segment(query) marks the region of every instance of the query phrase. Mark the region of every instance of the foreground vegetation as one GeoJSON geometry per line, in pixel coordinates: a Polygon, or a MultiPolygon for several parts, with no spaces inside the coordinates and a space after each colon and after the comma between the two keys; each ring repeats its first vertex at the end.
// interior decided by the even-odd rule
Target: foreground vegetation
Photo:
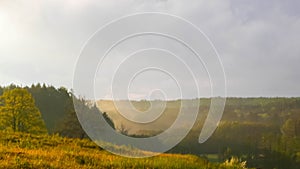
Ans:
{"type": "Polygon", "coordinates": [[[36,135],[32,134],[0,132],[0,168],[11,169],[28,168],[70,168],[74,169],[79,168],[112,168],[116,169],[121,168],[186,168],[195,168],[199,169],[203,168],[207,169],[218,168],[243,168],[244,164],[239,161],[235,158],[222,164],[210,163],[205,159],[192,155],[168,154],[164,154],[150,158],[136,159],[121,157],[110,153],[100,148],[91,141],[87,139],[77,139],[65,138],[55,135],[51,136],[47,135],[36,135]]]}

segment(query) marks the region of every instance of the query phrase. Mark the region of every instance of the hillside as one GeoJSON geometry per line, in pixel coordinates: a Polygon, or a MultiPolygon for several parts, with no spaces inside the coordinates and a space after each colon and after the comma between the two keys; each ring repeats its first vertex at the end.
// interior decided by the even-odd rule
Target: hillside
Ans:
{"type": "MultiPolygon", "coordinates": [[[[195,108],[194,102],[199,100],[200,106],[197,121],[188,135],[176,146],[167,152],[177,154],[194,154],[193,158],[199,156],[205,157],[211,161],[221,163],[233,157],[237,157],[243,161],[247,161],[247,167],[273,169],[299,168],[300,164],[300,98],[227,98],[225,109],[220,123],[213,135],[203,144],[198,144],[198,139],[204,121],[210,106],[210,98],[193,100],[184,100],[190,102],[185,109],[189,111],[195,108]]],[[[177,117],[181,100],[167,101],[133,101],[131,104],[140,112],[147,110],[151,106],[155,111],[160,109],[156,105],[165,104],[166,106],[161,116],[151,123],[139,124],[130,121],[119,114],[112,101],[106,100],[101,100],[96,103],[98,107],[91,106],[90,102],[82,99],[72,99],[73,93],[64,88],[57,89],[52,86],[41,85],[37,84],[30,87],[25,87],[34,97],[36,106],[41,112],[42,117],[45,122],[49,135],[56,134],[63,137],[76,138],[88,138],[78,121],[73,105],[74,100],[88,115],[98,115],[102,113],[106,120],[117,132],[134,137],[149,137],[167,129],[174,121],[177,117]]],[[[25,157],[25,165],[39,163],[44,163],[49,166],[58,166],[55,162],[62,160],[73,161],[72,165],[77,165],[76,159],[68,159],[70,155],[61,148],[68,147],[73,148],[78,139],[67,139],[56,136],[31,136],[23,141],[1,141],[2,145],[1,149],[2,155],[2,162],[7,161],[1,166],[18,165],[23,163],[19,156],[15,156],[19,150],[15,150],[14,147],[25,148],[29,145],[30,151],[33,148],[40,150],[35,154],[41,154],[56,151],[52,154],[60,154],[60,158],[54,157],[55,161],[47,162],[48,158],[36,156],[33,158],[41,159],[40,162],[32,161],[27,162],[25,157]],[[12,155],[7,156],[11,151],[12,155]],[[61,142],[56,140],[65,140],[61,142]],[[51,140],[55,142],[53,145],[51,140]]],[[[86,153],[88,159],[93,158],[89,156],[100,150],[87,150],[76,143],[75,146],[77,152],[86,153]]],[[[122,100],[119,108],[126,113],[132,113],[129,102],[130,101],[122,100]]],[[[10,90],[18,87],[11,84],[11,86],[0,88],[0,95],[6,90],[10,90]]],[[[15,137],[10,133],[2,133],[0,140],[7,140],[5,134],[8,137],[15,137]]],[[[119,160],[110,165],[116,165],[120,160],[127,165],[126,160],[122,158],[118,158],[113,156],[119,160]]],[[[9,129],[3,122],[1,130],[8,131],[9,129]]],[[[90,167],[89,160],[84,160],[84,167],[90,167]]],[[[17,140],[23,140],[24,134],[15,136],[17,140]]],[[[162,166],[167,165],[168,162],[162,162],[162,166]]],[[[140,161],[135,161],[139,164],[127,164],[130,165],[139,165],[140,161]]],[[[20,154],[24,154],[23,149],[20,154]]],[[[3,120],[5,116],[1,116],[3,120]]],[[[150,162],[146,160],[144,163],[150,162]]]]}
{"type": "MultiPolygon", "coordinates": [[[[247,167],[274,169],[299,168],[300,164],[300,98],[227,98],[223,116],[218,127],[212,136],[203,144],[198,144],[198,138],[210,106],[210,98],[199,99],[200,105],[198,119],[189,134],[175,147],[170,150],[169,153],[182,153],[200,155],[206,155],[212,161],[217,161],[221,162],[233,156],[236,156],[247,162],[247,167]]],[[[166,102],[166,109],[164,109],[163,115],[153,122],[146,124],[140,124],[128,121],[118,113],[118,110],[128,112],[130,104],[122,104],[116,109],[113,102],[108,100],[99,100],[97,103],[101,111],[106,112],[113,119],[118,129],[118,125],[123,124],[130,134],[134,136],[154,135],[168,128],[173,122],[177,115],[180,108],[180,100],[166,102]]],[[[138,110],[143,110],[149,108],[150,101],[133,101],[131,104],[138,110]]],[[[190,104],[187,108],[192,109],[194,105],[190,104]]],[[[125,101],[116,101],[119,102],[127,102],[125,101]]]]}
{"type": "Polygon", "coordinates": [[[14,133],[0,132],[0,168],[11,169],[48,168],[54,169],[56,168],[65,169],[70,168],[74,169],[78,168],[82,169],[86,168],[112,168],[116,169],[121,168],[178,168],[195,168],[199,169],[204,168],[208,169],[219,168],[229,168],[233,164],[229,162],[222,164],[217,164],[211,163],[204,159],[193,155],[165,154],[150,158],[137,159],[127,158],[114,155],[100,148],[92,142],[86,139],[77,139],[63,138],[56,135],[51,136],[47,135],[36,135],[21,133],[14,133]]]}
{"type": "MultiPolygon", "coordinates": [[[[194,100],[159,101],[158,100],[154,101],[127,101],[97,100],[97,106],[102,112],[106,112],[112,119],[115,123],[117,127],[121,124],[127,127],[132,134],[139,134],[146,131],[151,132],[156,132],[154,131],[148,131],[154,129],[158,132],[169,128],[176,119],[182,102],[190,103],[187,108],[193,110],[195,107],[194,100]],[[151,107],[156,101],[156,105],[161,105],[165,104],[166,106],[161,116],[154,121],[148,124],[141,124],[135,123],[123,117],[120,113],[125,114],[131,110],[131,105],[137,110],[142,112],[148,109],[159,110],[159,107],[151,107]]],[[[298,112],[300,111],[300,98],[227,98],[223,116],[221,121],[230,121],[264,123],[278,126],[282,126],[285,121],[290,118],[296,118],[300,117],[298,112]]],[[[211,99],[208,98],[198,99],[200,104],[198,116],[198,121],[200,125],[194,127],[194,129],[201,128],[206,116],[208,113],[211,99]]]]}

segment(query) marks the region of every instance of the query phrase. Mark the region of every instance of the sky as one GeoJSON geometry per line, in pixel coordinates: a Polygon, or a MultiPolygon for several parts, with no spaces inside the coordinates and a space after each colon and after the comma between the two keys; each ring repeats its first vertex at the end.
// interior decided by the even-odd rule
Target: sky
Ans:
{"type": "MultiPolygon", "coordinates": [[[[268,1],[254,0],[221,0],[217,1],[195,0],[108,0],[104,1],[70,0],[43,0],[39,1],[29,0],[12,1],[8,0],[0,0],[0,85],[4,86],[13,83],[21,85],[29,85],[40,82],[58,87],[64,86],[70,89],[73,85],[73,78],[79,56],[85,44],[94,33],[106,24],[118,18],[140,12],[159,12],[178,16],[187,20],[195,25],[210,39],[217,51],[223,66],[226,77],[227,96],[242,97],[255,97],[264,96],[268,97],[285,96],[291,97],[300,95],[300,0],[272,0],[268,1]]],[[[181,66],[170,55],[156,51],[141,53],[139,57],[128,59],[120,75],[116,74],[112,68],[118,64],[130,50],[154,47],[149,44],[158,44],[162,48],[172,50],[181,49],[169,39],[150,37],[144,36],[143,39],[136,38],[121,46],[119,50],[112,51],[101,70],[97,70],[95,78],[97,97],[102,98],[110,98],[114,95],[118,95],[118,91],[129,84],[123,84],[129,74],[122,76],[122,72],[138,73],[136,65],[166,63],[167,69],[172,70],[171,77],[161,71],[149,70],[136,76],[128,88],[131,98],[135,99],[154,98],[162,98],[165,94],[169,98],[177,98],[181,97],[180,90],[172,75],[178,74],[178,78],[186,78],[181,86],[184,90],[184,97],[196,98],[195,89],[191,85],[194,79],[190,76],[179,75],[186,70],[175,66],[181,66]],[[116,78],[116,83],[111,85],[112,78],[116,78]],[[116,93],[112,94],[111,87],[116,93]]],[[[200,85],[200,89],[203,96],[209,96],[211,87],[203,69],[200,64],[193,65],[193,60],[185,58],[189,52],[178,52],[184,61],[192,63],[188,66],[197,72],[196,77],[200,85]]],[[[186,36],[192,36],[188,31],[182,30],[186,36]]],[[[165,28],[171,30],[175,28],[170,26],[165,28]]],[[[126,26],[118,29],[127,30],[126,26]]]]}

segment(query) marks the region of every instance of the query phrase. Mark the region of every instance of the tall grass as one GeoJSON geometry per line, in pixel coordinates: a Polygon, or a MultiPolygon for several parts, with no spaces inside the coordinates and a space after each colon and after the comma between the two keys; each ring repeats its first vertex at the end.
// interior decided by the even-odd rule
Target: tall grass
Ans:
{"type": "Polygon", "coordinates": [[[165,168],[167,169],[172,168],[176,169],[187,168],[203,169],[218,168],[230,168],[222,165],[211,163],[204,159],[193,155],[165,154],[150,158],[134,159],[114,155],[100,148],[94,143],[86,139],[73,139],[63,138],[56,135],[51,136],[47,135],[36,135],[20,133],[16,133],[0,132],[0,168],[11,169],[27,169],[34,168],[38,169],[42,168],[55,169],[70,169],[68,168],[76,169],[109,168],[113,169],[124,168],[150,169],[155,168],[165,168]]]}

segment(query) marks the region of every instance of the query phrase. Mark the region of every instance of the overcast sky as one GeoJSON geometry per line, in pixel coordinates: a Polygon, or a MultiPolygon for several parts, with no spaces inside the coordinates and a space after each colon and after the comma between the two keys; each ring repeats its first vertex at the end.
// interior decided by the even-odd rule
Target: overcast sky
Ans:
{"type": "MultiPolygon", "coordinates": [[[[90,36],[102,26],[114,19],[137,12],[161,12],[176,15],[186,19],[193,23],[205,33],[216,47],[224,67],[227,81],[227,96],[300,96],[300,0],[272,0],[268,1],[254,0],[222,0],[218,1],[196,0],[108,0],[104,1],[70,0],[44,0],[38,1],[22,0],[16,1],[0,0],[0,85],[6,85],[12,83],[27,85],[38,82],[50,84],[57,87],[64,86],[68,88],[72,87],[73,74],[78,56],[83,46],[90,36]]],[[[140,81],[133,85],[132,98],[145,97],[138,94],[145,90],[156,89],[148,81],[153,79],[146,75],[140,77],[140,81]]],[[[171,93],[177,93],[176,85],[165,75],[151,77],[162,83],[157,83],[162,89],[166,88],[171,93]],[[168,79],[170,83],[166,83],[163,79],[168,79]]],[[[101,91],[105,97],[111,94],[108,90],[101,91]]],[[[177,94],[168,97],[176,98],[177,94]]],[[[192,98],[193,94],[186,94],[192,98]]],[[[188,93],[195,92],[191,89],[188,93]]],[[[130,62],[137,64],[139,62],[130,62]]]]}

